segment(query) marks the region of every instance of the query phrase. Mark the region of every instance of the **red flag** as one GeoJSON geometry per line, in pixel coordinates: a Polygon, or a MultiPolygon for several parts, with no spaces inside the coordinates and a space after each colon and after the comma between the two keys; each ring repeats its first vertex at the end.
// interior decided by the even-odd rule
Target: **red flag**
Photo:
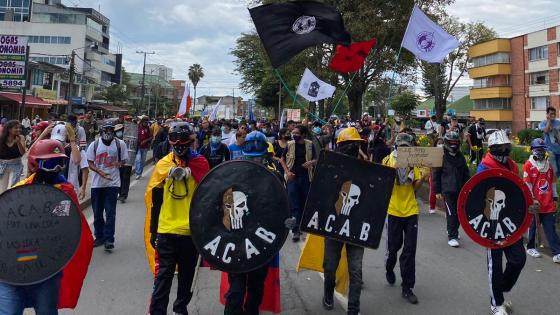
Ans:
{"type": "Polygon", "coordinates": [[[371,50],[376,43],[376,39],[372,39],[364,42],[357,42],[352,44],[348,47],[340,45],[337,45],[335,54],[331,60],[329,67],[333,70],[340,73],[346,73],[358,71],[364,63],[366,58],[369,54],[371,50]]]}
{"type": "Polygon", "coordinates": [[[189,113],[192,105],[192,99],[190,95],[188,95],[187,98],[187,104],[186,109],[187,107],[187,113],[189,113]]]}

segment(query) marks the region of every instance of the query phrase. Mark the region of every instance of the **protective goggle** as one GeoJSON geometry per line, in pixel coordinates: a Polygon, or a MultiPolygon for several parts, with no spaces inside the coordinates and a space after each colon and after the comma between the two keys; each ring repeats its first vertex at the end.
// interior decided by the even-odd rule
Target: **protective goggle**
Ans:
{"type": "Polygon", "coordinates": [[[262,141],[258,141],[254,140],[256,141],[248,141],[244,143],[242,147],[242,151],[245,153],[262,153],[267,152],[268,148],[268,143],[262,141]]]}
{"type": "Polygon", "coordinates": [[[168,136],[168,140],[170,144],[184,144],[188,143],[191,139],[191,134],[189,133],[183,132],[179,133],[177,132],[173,132],[175,133],[170,133],[168,136]]]}
{"type": "Polygon", "coordinates": [[[65,160],[67,159],[60,157],[62,158],[56,158],[43,160],[39,160],[38,163],[38,168],[41,170],[49,172],[60,172],[65,166],[65,160]]]}

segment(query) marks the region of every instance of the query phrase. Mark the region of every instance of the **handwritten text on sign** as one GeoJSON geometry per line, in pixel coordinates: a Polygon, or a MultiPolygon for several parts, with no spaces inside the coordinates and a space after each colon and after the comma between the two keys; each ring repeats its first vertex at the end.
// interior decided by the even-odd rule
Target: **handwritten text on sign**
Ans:
{"type": "Polygon", "coordinates": [[[443,148],[433,147],[397,147],[397,167],[442,167],[443,152],[443,148]]]}

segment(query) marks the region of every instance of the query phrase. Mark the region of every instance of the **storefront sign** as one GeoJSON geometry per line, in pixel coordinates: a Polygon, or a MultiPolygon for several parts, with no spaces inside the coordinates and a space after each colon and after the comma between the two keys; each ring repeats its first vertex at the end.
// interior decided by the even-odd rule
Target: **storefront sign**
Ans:
{"type": "Polygon", "coordinates": [[[507,170],[491,169],[480,173],[474,176],[465,184],[460,193],[458,201],[458,216],[460,223],[467,235],[477,243],[488,248],[501,248],[511,245],[519,240],[527,231],[532,220],[527,210],[532,201],[529,189],[517,175],[507,170]]]}
{"type": "Polygon", "coordinates": [[[381,237],[395,178],[395,169],[329,151],[322,151],[314,174],[304,212],[300,229],[307,232],[369,248],[378,248],[381,237]]]}
{"type": "Polygon", "coordinates": [[[285,221],[289,216],[289,208],[286,190],[279,177],[261,164],[242,160],[225,162],[216,167],[204,177],[194,193],[191,203],[190,216],[190,225],[193,241],[198,251],[211,266],[223,271],[237,273],[242,273],[254,270],[270,262],[282,247],[289,231],[285,226],[285,221]]]}
{"type": "Polygon", "coordinates": [[[80,242],[81,234],[81,218],[78,208],[65,193],[60,190],[48,185],[34,184],[30,185],[23,185],[9,190],[0,195],[0,259],[0,282],[18,285],[25,285],[34,284],[45,280],[55,275],[64,268],[74,255],[80,242]]]}
{"type": "Polygon", "coordinates": [[[26,74],[25,67],[28,37],[24,36],[0,35],[0,87],[15,88],[22,88],[25,86],[26,74]]]}
{"type": "Polygon", "coordinates": [[[52,100],[56,100],[57,98],[57,96],[56,91],[52,90],[44,89],[40,88],[36,88],[34,91],[34,96],[39,98],[52,100]]]}

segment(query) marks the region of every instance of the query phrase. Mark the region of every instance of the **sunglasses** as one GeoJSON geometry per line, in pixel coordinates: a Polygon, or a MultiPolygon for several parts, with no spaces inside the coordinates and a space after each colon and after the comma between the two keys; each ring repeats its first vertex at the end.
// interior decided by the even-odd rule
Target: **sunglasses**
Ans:
{"type": "Polygon", "coordinates": [[[62,158],[56,158],[44,160],[39,160],[38,164],[38,168],[45,171],[50,172],[60,172],[65,166],[65,158],[60,157],[62,158]]]}
{"type": "Polygon", "coordinates": [[[170,133],[168,136],[168,140],[170,144],[187,144],[191,139],[191,134],[189,133],[170,133]]]}

